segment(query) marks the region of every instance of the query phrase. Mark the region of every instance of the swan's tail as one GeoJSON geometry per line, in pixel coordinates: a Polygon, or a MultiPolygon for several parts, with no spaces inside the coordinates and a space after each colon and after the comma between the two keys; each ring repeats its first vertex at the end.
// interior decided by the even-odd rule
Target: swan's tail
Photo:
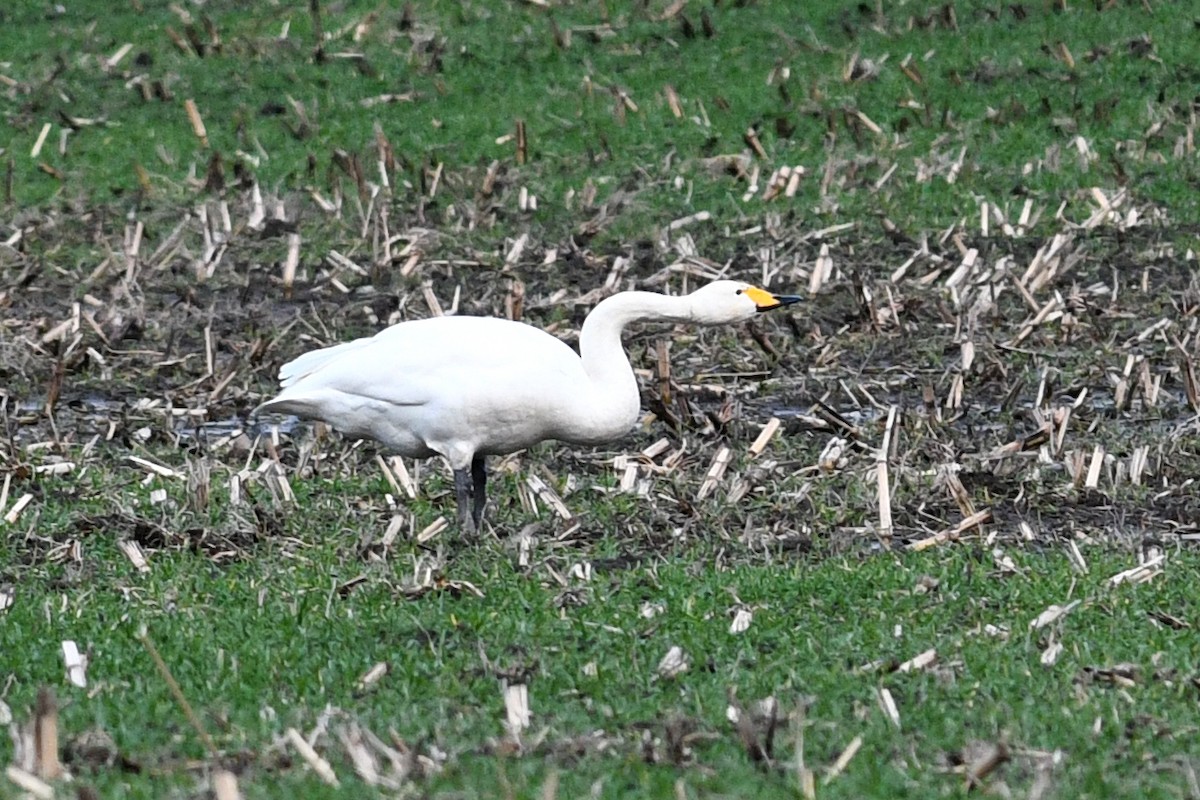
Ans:
{"type": "Polygon", "coordinates": [[[320,419],[320,406],[310,398],[300,397],[289,397],[286,392],[257,406],[250,414],[252,419],[264,413],[277,414],[287,414],[294,415],[303,419],[320,419]]]}

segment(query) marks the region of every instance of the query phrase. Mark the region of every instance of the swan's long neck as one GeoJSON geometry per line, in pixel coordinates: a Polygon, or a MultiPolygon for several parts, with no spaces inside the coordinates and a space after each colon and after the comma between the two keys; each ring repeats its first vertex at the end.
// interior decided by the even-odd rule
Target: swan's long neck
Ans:
{"type": "Polygon", "coordinates": [[[675,297],[646,292],[622,292],[603,300],[587,317],[580,333],[580,351],[582,362],[591,384],[590,388],[579,387],[588,396],[580,399],[588,406],[587,417],[598,441],[614,438],[623,434],[636,422],[640,401],[637,381],[621,340],[623,330],[629,323],[641,320],[656,320],[670,322],[691,320],[691,305],[688,297],[675,297]]]}

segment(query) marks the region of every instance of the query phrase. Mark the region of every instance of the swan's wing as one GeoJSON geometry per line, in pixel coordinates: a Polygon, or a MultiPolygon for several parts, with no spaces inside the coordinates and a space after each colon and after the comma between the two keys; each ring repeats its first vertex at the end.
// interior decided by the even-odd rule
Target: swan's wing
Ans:
{"type": "MultiPolygon", "coordinates": [[[[371,336],[363,337],[304,353],[280,367],[278,377],[281,388],[286,388],[319,371],[326,366],[345,358],[354,358],[350,353],[385,345],[390,346],[397,353],[403,353],[406,348],[420,347],[432,340],[445,337],[438,336],[437,329],[445,326],[446,321],[457,318],[447,317],[399,323],[388,327],[371,336]]],[[[380,365],[378,354],[374,354],[369,362],[380,365]]]]}
{"type": "Polygon", "coordinates": [[[397,406],[418,406],[433,402],[459,401],[473,395],[495,393],[499,384],[507,385],[510,395],[536,391],[549,372],[565,371],[558,380],[579,379],[583,370],[572,349],[549,334],[527,325],[494,318],[454,317],[406,322],[386,329],[379,334],[303,354],[280,369],[283,392],[259,409],[312,415],[316,408],[338,397],[340,401],[397,406]]]}
{"type": "Polygon", "coordinates": [[[295,375],[276,399],[296,400],[303,398],[342,396],[351,401],[356,398],[400,406],[421,405],[428,401],[429,365],[419,350],[397,350],[377,341],[369,340],[363,343],[352,342],[329,349],[337,352],[320,351],[309,355],[322,356],[309,362],[310,369],[295,375]]]}
{"type": "Polygon", "coordinates": [[[322,368],[324,366],[353,351],[369,346],[375,337],[362,338],[312,351],[303,354],[281,366],[278,375],[281,388],[287,388],[322,368]]]}

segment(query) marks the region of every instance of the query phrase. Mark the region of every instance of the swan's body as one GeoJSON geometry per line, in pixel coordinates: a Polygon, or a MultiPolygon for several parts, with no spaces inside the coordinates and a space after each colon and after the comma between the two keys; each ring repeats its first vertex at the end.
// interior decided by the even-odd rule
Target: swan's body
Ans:
{"type": "Polygon", "coordinates": [[[393,452],[410,457],[445,456],[455,472],[459,519],[464,526],[480,525],[485,501],[484,456],[511,453],[547,439],[595,445],[622,437],[635,425],[640,405],[638,386],[620,338],[627,323],[642,320],[719,324],[748,319],[758,312],[797,302],[798,297],[779,297],[738,281],[718,281],[686,296],[675,297],[645,292],[622,292],[605,299],[587,316],[580,335],[580,355],[550,334],[526,324],[498,318],[440,317],[400,323],[368,337],[306,353],[280,367],[281,392],[254,412],[292,413],[303,418],[322,420],[348,436],[374,439],[393,452]],[[467,518],[467,502],[474,493],[471,518],[467,518]]]}

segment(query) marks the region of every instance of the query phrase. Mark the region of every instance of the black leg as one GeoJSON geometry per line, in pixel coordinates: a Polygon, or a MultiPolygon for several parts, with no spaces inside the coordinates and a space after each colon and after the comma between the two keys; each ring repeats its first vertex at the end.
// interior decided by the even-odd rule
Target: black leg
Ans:
{"type": "Polygon", "coordinates": [[[456,505],[457,503],[457,519],[460,529],[472,533],[475,529],[472,517],[468,512],[472,491],[470,474],[466,468],[454,470],[456,505]]]}
{"type": "Polygon", "coordinates": [[[485,467],[485,457],[477,454],[472,461],[471,475],[473,482],[473,498],[472,517],[477,530],[482,530],[482,524],[486,503],[486,491],[487,475],[485,467]]]}

